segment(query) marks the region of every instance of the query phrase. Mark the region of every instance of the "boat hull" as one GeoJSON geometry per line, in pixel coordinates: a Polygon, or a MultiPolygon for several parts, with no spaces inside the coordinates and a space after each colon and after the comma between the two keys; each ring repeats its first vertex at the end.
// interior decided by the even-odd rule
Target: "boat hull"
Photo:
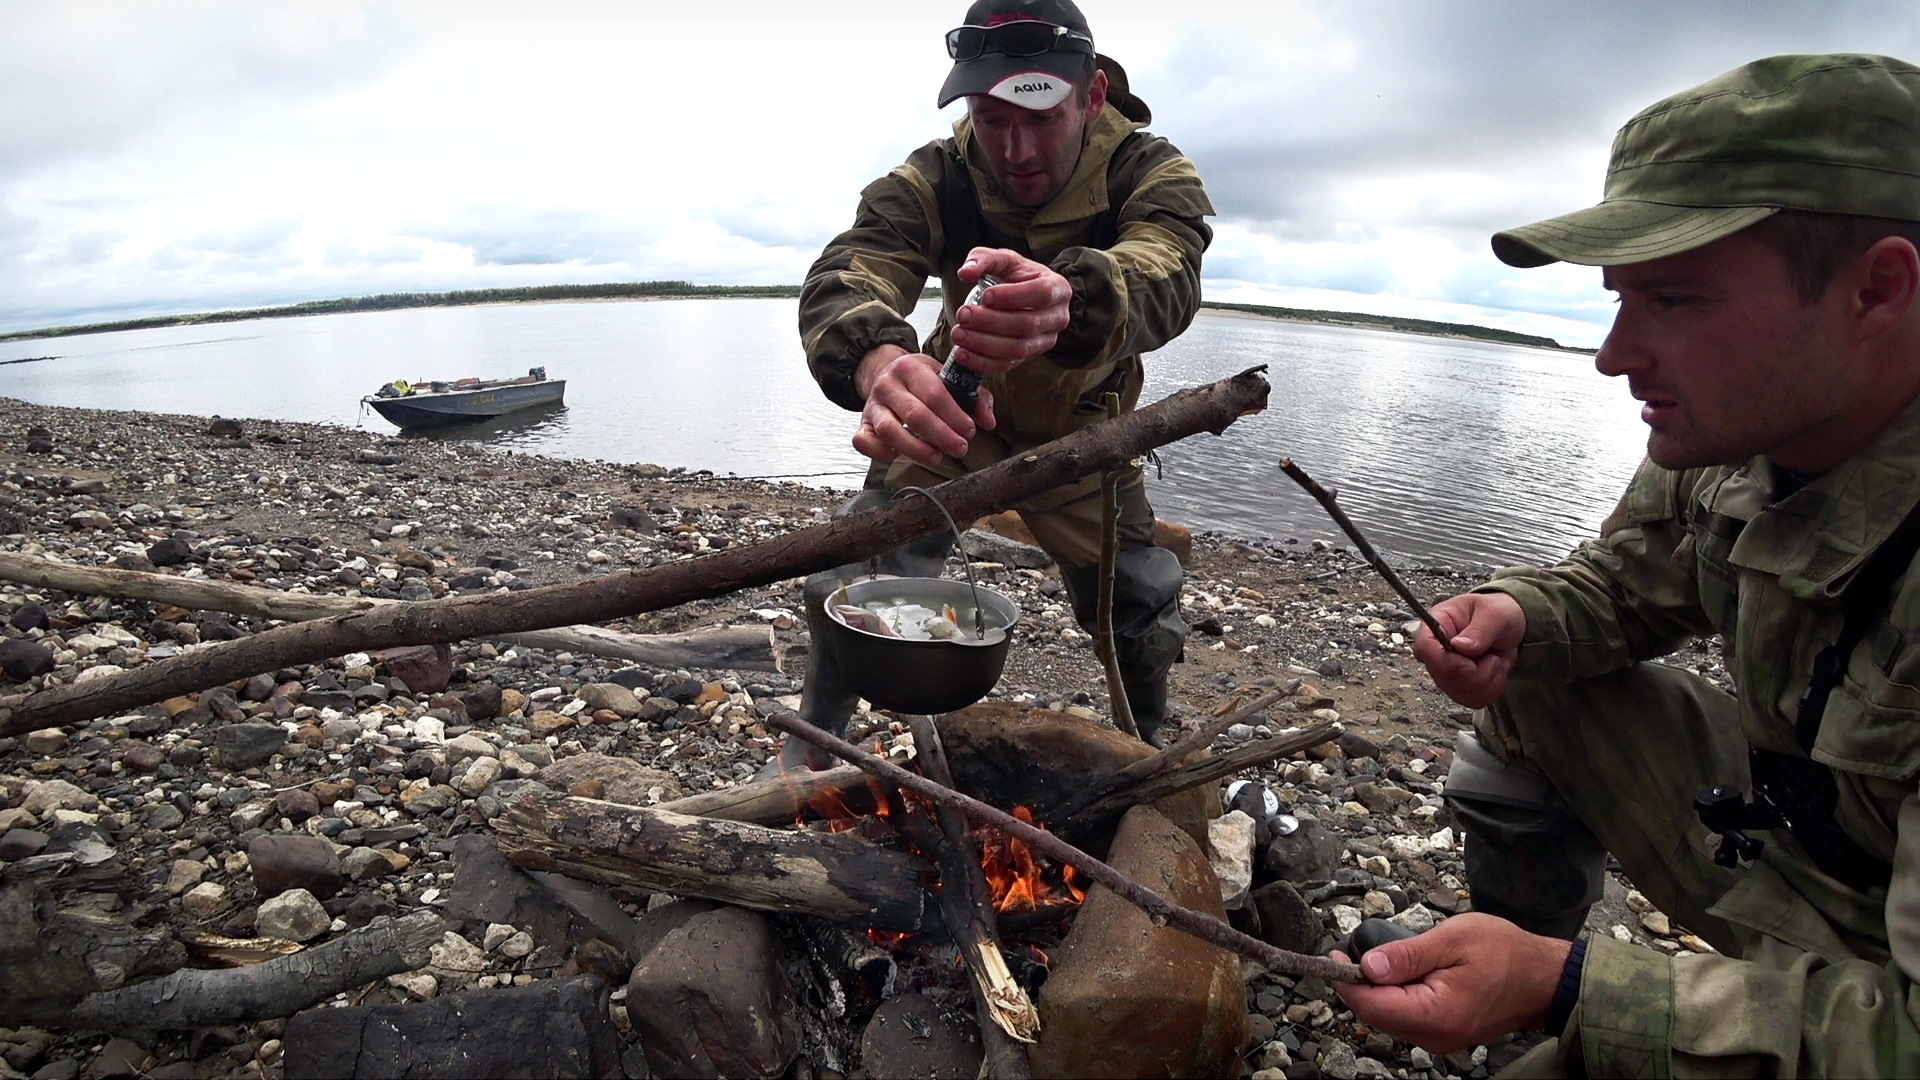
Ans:
{"type": "Polygon", "coordinates": [[[417,393],[404,397],[370,397],[365,399],[383,418],[403,429],[437,426],[487,419],[534,407],[557,404],[562,401],[566,379],[441,393],[417,393]]]}

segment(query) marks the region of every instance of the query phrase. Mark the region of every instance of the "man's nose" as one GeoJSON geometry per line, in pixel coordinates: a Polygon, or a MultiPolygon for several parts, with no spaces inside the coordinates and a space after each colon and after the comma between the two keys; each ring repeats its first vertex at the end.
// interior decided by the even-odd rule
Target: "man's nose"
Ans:
{"type": "Polygon", "coordinates": [[[1614,323],[1595,356],[1595,366],[1599,373],[1610,377],[1622,375],[1649,367],[1649,359],[1639,343],[1628,308],[1623,304],[1616,312],[1614,323]]]}
{"type": "Polygon", "coordinates": [[[1020,163],[1030,162],[1038,157],[1039,144],[1037,135],[1023,125],[1015,124],[1011,126],[1008,157],[1011,162],[1020,163]]]}

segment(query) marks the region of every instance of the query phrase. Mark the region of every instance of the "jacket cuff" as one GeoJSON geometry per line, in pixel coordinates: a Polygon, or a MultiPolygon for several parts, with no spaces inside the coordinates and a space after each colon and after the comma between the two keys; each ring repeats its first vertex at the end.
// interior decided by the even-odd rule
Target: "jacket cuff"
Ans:
{"type": "Polygon", "coordinates": [[[1605,934],[1592,937],[1585,955],[1578,1001],[1562,1035],[1564,1045],[1577,1046],[1589,1076],[1672,1076],[1672,1041],[1676,1022],[1673,960],[1651,949],[1622,943],[1605,934]]]}
{"type": "Polygon", "coordinates": [[[1051,267],[1067,280],[1072,290],[1069,325],[1058,334],[1055,346],[1047,355],[1052,362],[1063,368],[1082,368],[1101,361],[1125,316],[1125,295],[1116,283],[1110,256],[1087,248],[1074,248],[1062,253],[1051,267]]]}
{"type": "Polygon", "coordinates": [[[1557,1037],[1563,1033],[1575,1007],[1578,1002],[1588,939],[1577,939],[1572,944],[1548,1011],[1546,1030],[1549,1035],[1557,1037]]]}
{"type": "Polygon", "coordinates": [[[1565,677],[1572,669],[1572,653],[1558,607],[1544,591],[1521,576],[1501,576],[1509,571],[1498,571],[1492,579],[1472,589],[1473,593],[1501,593],[1512,597],[1520,606],[1527,620],[1525,636],[1516,655],[1515,666],[1508,676],[1529,679],[1565,677]]]}
{"type": "Polygon", "coordinates": [[[860,363],[873,349],[885,344],[895,344],[911,352],[918,352],[920,347],[917,335],[909,324],[845,327],[831,336],[839,339],[831,344],[824,342],[812,359],[810,367],[825,396],[834,403],[849,411],[860,412],[866,404],[854,385],[854,377],[860,363]]]}

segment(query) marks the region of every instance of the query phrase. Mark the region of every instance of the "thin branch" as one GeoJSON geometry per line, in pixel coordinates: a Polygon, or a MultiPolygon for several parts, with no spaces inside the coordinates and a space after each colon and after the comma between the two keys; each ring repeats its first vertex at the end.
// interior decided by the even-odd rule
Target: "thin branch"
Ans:
{"type": "Polygon", "coordinates": [[[1281,470],[1318,501],[1333,520],[1354,543],[1368,563],[1412,609],[1445,651],[1454,652],[1448,636],[1429,611],[1392,568],[1378,553],[1338,504],[1335,495],[1323,488],[1289,458],[1282,458],[1278,464],[1281,470]]]}
{"type": "Polygon", "coordinates": [[[1136,762],[1085,789],[1049,815],[1054,821],[1063,821],[1071,818],[1103,796],[1140,782],[1167,768],[1174,766],[1195,752],[1211,744],[1214,739],[1233,725],[1293,694],[1301,684],[1301,680],[1293,679],[1288,683],[1259,697],[1252,702],[1232,710],[1171,746],[1136,762]]]}
{"type": "Polygon", "coordinates": [[[776,714],[767,718],[767,723],[884,779],[1017,838],[1059,862],[1068,864],[1154,917],[1155,922],[1170,925],[1201,940],[1254,960],[1273,971],[1340,982],[1365,981],[1358,965],[1282,950],[1243,933],[1218,919],[1175,904],[1121,874],[1117,870],[1055,836],[977,800],[921,777],[867,752],[795,717],[776,714]]]}
{"type": "MultiPolygon", "coordinates": [[[[1113,720],[1117,729],[1138,740],[1140,734],[1118,664],[1113,627],[1114,582],[1118,540],[1117,471],[1109,471],[1101,475],[1102,536],[1097,579],[1096,650],[1104,670],[1113,720]]],[[[1120,414],[1119,396],[1115,393],[1103,394],[1103,403],[1108,420],[1117,418],[1120,414]]]]}

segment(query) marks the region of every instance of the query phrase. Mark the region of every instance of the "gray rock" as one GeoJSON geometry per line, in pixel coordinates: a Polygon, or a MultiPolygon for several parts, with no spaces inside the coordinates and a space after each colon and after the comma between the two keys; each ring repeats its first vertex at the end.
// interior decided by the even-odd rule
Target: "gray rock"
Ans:
{"type": "Polygon", "coordinates": [[[472,760],[466,767],[452,782],[452,786],[461,794],[467,797],[476,797],[502,775],[503,767],[500,759],[491,757],[480,757],[472,760]]]}
{"type": "Polygon", "coordinates": [[[763,915],[740,908],[726,907],[698,915],[669,935],[635,966],[628,985],[628,1013],[655,1076],[669,1079],[724,1076],[771,1077],[782,1075],[801,1047],[801,1030],[795,1014],[796,1006],[780,962],[778,942],[763,915]]]}
{"type": "Polygon", "coordinates": [[[23,639],[15,638],[0,642],[0,668],[12,681],[24,681],[52,670],[56,665],[54,654],[43,645],[23,639]]]}
{"type": "Polygon", "coordinates": [[[115,1037],[108,1040],[90,1064],[88,1073],[96,1080],[114,1080],[147,1075],[143,1067],[152,1057],[147,1050],[132,1040],[122,1037],[115,1037]]]}
{"type": "Polygon", "coordinates": [[[1341,856],[1340,840],[1313,819],[1302,817],[1296,830],[1288,835],[1273,837],[1262,857],[1262,865],[1267,877],[1298,883],[1330,880],[1341,856]]]}
{"type": "Polygon", "coordinates": [[[1260,938],[1279,948],[1310,955],[1317,953],[1320,940],[1325,932],[1320,918],[1292,884],[1283,880],[1266,884],[1252,892],[1251,898],[1260,920],[1260,938]]]}
{"type": "Polygon", "coordinates": [[[278,834],[256,837],[249,845],[247,851],[251,873],[259,896],[270,897],[298,888],[323,899],[337,894],[342,882],[342,865],[331,843],[319,836],[278,834]]]}
{"type": "Polygon", "coordinates": [[[238,723],[223,726],[217,730],[216,743],[223,767],[232,770],[245,770],[263,765],[286,745],[286,732],[276,724],[254,723],[238,723]]]}
{"type": "Polygon", "coordinates": [[[417,817],[423,817],[440,813],[458,804],[461,794],[450,786],[437,784],[428,787],[403,804],[406,810],[417,817]]]}
{"type": "Polygon", "coordinates": [[[399,1076],[436,1080],[482,1076],[538,1076],[556,1078],[600,1078],[621,1076],[621,1040],[608,1015],[608,987],[595,976],[585,975],[540,981],[528,986],[459,993],[417,1004],[309,1009],[289,1019],[284,1037],[286,1077],[377,1078],[399,1076]]]}
{"type": "Polygon", "coordinates": [[[58,728],[46,728],[28,732],[22,740],[22,744],[29,753],[40,756],[48,756],[56,754],[67,746],[68,739],[64,731],[58,728]]]}
{"type": "Polygon", "coordinates": [[[489,835],[465,834],[452,840],[455,875],[443,911],[448,918],[483,924],[505,924],[529,930],[539,943],[564,949],[575,947],[594,935],[589,923],[523,872],[506,861],[489,835]]]}
{"type": "Polygon", "coordinates": [[[326,932],[332,919],[316,897],[305,889],[293,889],[268,899],[259,906],[255,918],[255,930],[263,936],[304,943],[326,932]]]}
{"type": "Polygon", "coordinates": [[[681,796],[682,789],[669,774],[626,759],[595,753],[585,753],[562,759],[540,771],[539,780],[557,791],[566,791],[575,784],[587,781],[599,781],[604,787],[604,798],[609,801],[644,806],[655,803],[654,793],[662,803],[681,796]]]}
{"type": "Polygon", "coordinates": [[[607,709],[624,718],[632,718],[641,710],[641,700],[628,688],[612,682],[588,683],[577,691],[576,696],[587,703],[589,710],[607,709]]]}
{"type": "Polygon", "coordinates": [[[457,767],[467,761],[475,758],[497,756],[498,752],[492,743],[473,734],[468,733],[447,741],[445,748],[447,756],[447,764],[451,767],[457,767]]]}
{"type": "Polygon", "coordinates": [[[50,837],[45,833],[25,828],[14,828],[0,835],[0,861],[18,861],[38,854],[46,848],[50,837]]]}
{"type": "Polygon", "coordinates": [[[982,1055],[981,1047],[971,1036],[923,995],[909,991],[885,1001],[875,1012],[861,1035],[862,1065],[868,1076],[926,1078],[930,1080],[971,1080],[979,1074],[982,1055]]]}
{"type": "Polygon", "coordinates": [[[1356,1052],[1349,1044],[1337,1040],[1329,1039],[1324,1044],[1318,1064],[1321,1071],[1332,1080],[1356,1080],[1358,1073],[1358,1064],[1356,1052]]]}
{"type": "Polygon", "coordinates": [[[973,558],[1025,569],[1045,569],[1052,566],[1052,561],[1042,548],[1014,540],[986,530],[970,529],[962,536],[964,547],[973,558]]]}
{"type": "Polygon", "coordinates": [[[67,781],[52,778],[29,786],[22,807],[44,820],[55,810],[64,809],[68,810],[91,811],[100,806],[98,797],[67,781]]]}
{"type": "Polygon", "coordinates": [[[279,792],[274,799],[274,806],[278,814],[297,824],[318,815],[320,809],[316,795],[305,789],[296,788],[279,792]]]}

